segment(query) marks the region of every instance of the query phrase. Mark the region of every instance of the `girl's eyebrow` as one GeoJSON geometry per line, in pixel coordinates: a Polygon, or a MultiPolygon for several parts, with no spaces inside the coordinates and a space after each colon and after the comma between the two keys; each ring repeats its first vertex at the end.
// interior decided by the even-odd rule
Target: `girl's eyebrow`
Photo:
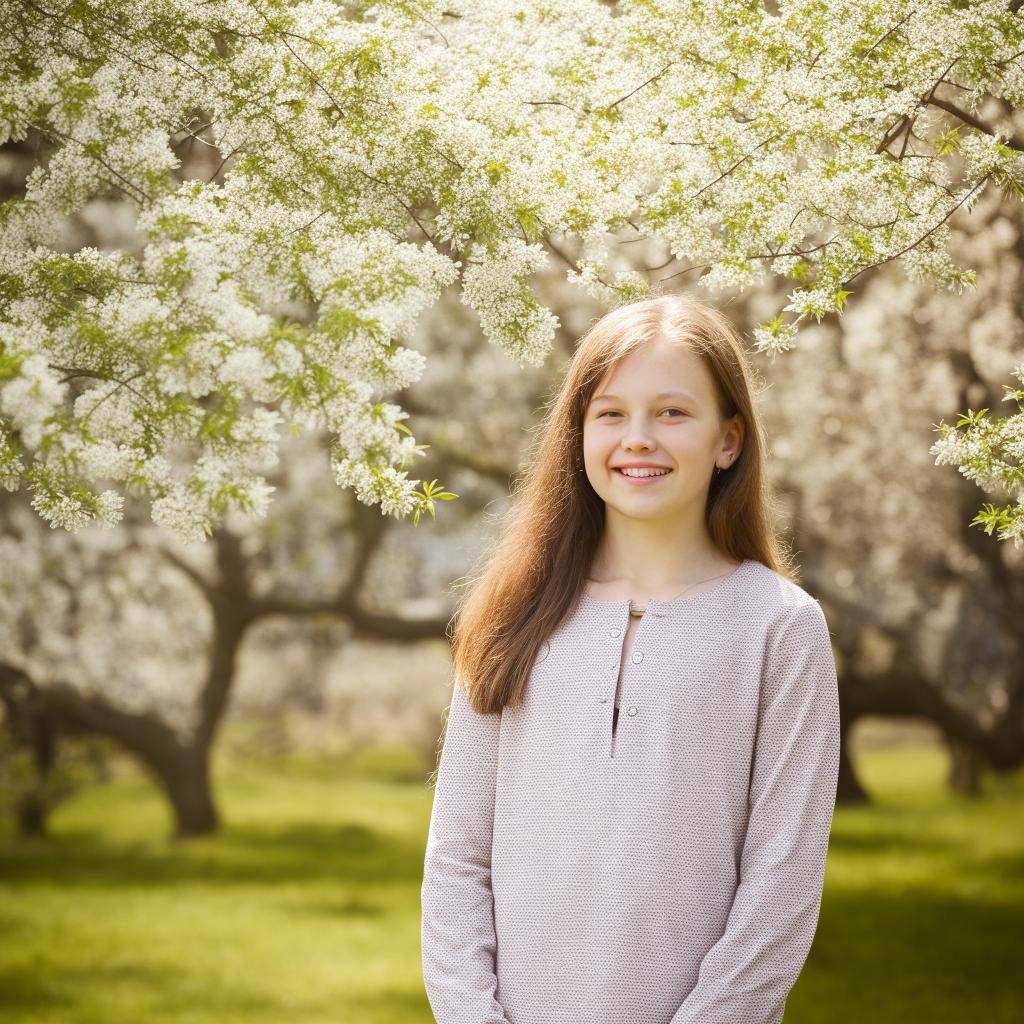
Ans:
{"type": "MultiPolygon", "coordinates": [[[[666,398],[676,398],[693,402],[697,401],[695,397],[686,392],[678,391],[666,391],[653,396],[654,400],[658,400],[666,398]]],[[[605,393],[593,398],[592,401],[607,400],[622,401],[621,396],[605,393]]]]}

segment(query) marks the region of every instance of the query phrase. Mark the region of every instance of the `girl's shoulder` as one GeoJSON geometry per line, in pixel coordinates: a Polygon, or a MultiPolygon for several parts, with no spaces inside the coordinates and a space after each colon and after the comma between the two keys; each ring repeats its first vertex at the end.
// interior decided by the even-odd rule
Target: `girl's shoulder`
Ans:
{"type": "Polygon", "coordinates": [[[744,586],[738,589],[738,599],[746,605],[745,610],[759,618],[766,618],[770,621],[777,621],[782,618],[788,618],[798,611],[812,605],[820,611],[820,601],[798,584],[760,561],[748,559],[745,567],[748,571],[744,578],[744,586]]]}

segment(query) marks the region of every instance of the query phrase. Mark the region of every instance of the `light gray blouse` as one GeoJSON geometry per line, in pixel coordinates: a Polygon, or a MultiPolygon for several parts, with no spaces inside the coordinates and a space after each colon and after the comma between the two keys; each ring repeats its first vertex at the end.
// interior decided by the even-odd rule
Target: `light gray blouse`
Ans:
{"type": "Polygon", "coordinates": [[[493,716],[473,711],[461,686],[454,686],[437,776],[422,881],[422,959],[425,988],[438,1024],[780,1024],[788,993],[802,970],[816,929],[838,775],[839,713],[836,671],[827,623],[817,600],[760,561],[747,559],[718,586],[685,598],[648,600],[621,677],[621,713],[613,736],[612,714],[630,602],[600,600],[585,593],[545,644],[533,667],[523,703],[493,716]]]}

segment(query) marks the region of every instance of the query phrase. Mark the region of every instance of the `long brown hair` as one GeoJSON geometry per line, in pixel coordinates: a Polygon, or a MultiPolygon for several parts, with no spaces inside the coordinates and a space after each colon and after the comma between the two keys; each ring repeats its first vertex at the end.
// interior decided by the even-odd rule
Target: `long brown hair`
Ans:
{"type": "Polygon", "coordinates": [[[540,647],[576,602],[583,588],[604,529],[605,507],[585,473],[583,457],[583,418],[595,390],[608,371],[635,349],[658,337],[690,349],[704,361],[713,378],[722,421],[740,412],[745,426],[742,453],[729,468],[713,474],[706,506],[706,524],[715,546],[734,560],[753,558],[796,582],[798,575],[791,557],[776,534],[774,502],[768,492],[765,473],[766,437],[752,398],[752,380],[741,338],[728,319],[714,307],[687,296],[667,295],[622,305],[600,318],[581,337],[556,394],[547,404],[538,436],[513,487],[513,500],[495,542],[468,579],[471,587],[454,616],[451,636],[454,676],[465,687],[470,704],[481,713],[496,713],[521,699],[540,647]]]}

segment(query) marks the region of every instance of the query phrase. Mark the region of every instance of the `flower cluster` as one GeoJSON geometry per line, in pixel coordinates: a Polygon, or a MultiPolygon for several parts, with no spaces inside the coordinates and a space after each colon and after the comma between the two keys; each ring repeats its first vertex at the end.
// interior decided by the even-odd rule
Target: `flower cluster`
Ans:
{"type": "Polygon", "coordinates": [[[693,269],[712,293],[781,275],[796,283],[778,317],[754,330],[758,347],[776,353],[793,347],[802,321],[841,311],[857,277],[872,266],[903,259],[912,274],[952,289],[972,283],[945,251],[948,218],[970,207],[989,183],[1024,196],[1024,162],[995,111],[969,103],[986,94],[1018,107],[1024,100],[1024,25],[1003,0],[968,4],[785,0],[773,5],[695,0],[581,0],[525,5],[509,0],[378,0],[351,17],[345,6],[318,0],[81,1],[60,10],[0,0],[6,33],[0,45],[0,138],[33,139],[47,150],[20,195],[0,204],[0,484],[27,482],[40,515],[61,526],[116,521],[130,488],[150,496],[154,518],[188,538],[205,534],[226,512],[260,514],[271,491],[261,476],[277,448],[266,412],[295,427],[329,430],[337,480],[392,515],[434,511],[429,491],[404,471],[418,448],[383,397],[420,379],[423,357],[406,346],[422,311],[461,279],[461,297],[478,314],[484,335],[521,364],[542,365],[559,322],[530,284],[556,250],[571,280],[611,305],[648,294],[693,269]],[[139,244],[122,252],[64,251],[60,225],[96,196],[118,196],[135,211],[139,244]],[[656,240],[674,256],[666,270],[622,268],[609,251],[623,232],[656,240]],[[209,151],[214,163],[199,177],[178,155],[184,143],[209,151]]]}
{"type": "MultiPolygon", "coordinates": [[[[989,410],[969,411],[953,426],[943,423],[939,426],[941,437],[930,449],[938,465],[947,464],[957,466],[963,476],[1002,497],[1009,493],[1016,503],[1000,507],[988,502],[970,525],[982,525],[990,535],[995,529],[999,540],[1013,540],[1015,547],[1024,547],[1024,389],[1008,388],[1004,401],[1016,401],[1020,411],[1001,420],[990,420],[987,415],[989,410]]],[[[1024,362],[1014,369],[1015,376],[1024,384],[1024,362]]]]}

